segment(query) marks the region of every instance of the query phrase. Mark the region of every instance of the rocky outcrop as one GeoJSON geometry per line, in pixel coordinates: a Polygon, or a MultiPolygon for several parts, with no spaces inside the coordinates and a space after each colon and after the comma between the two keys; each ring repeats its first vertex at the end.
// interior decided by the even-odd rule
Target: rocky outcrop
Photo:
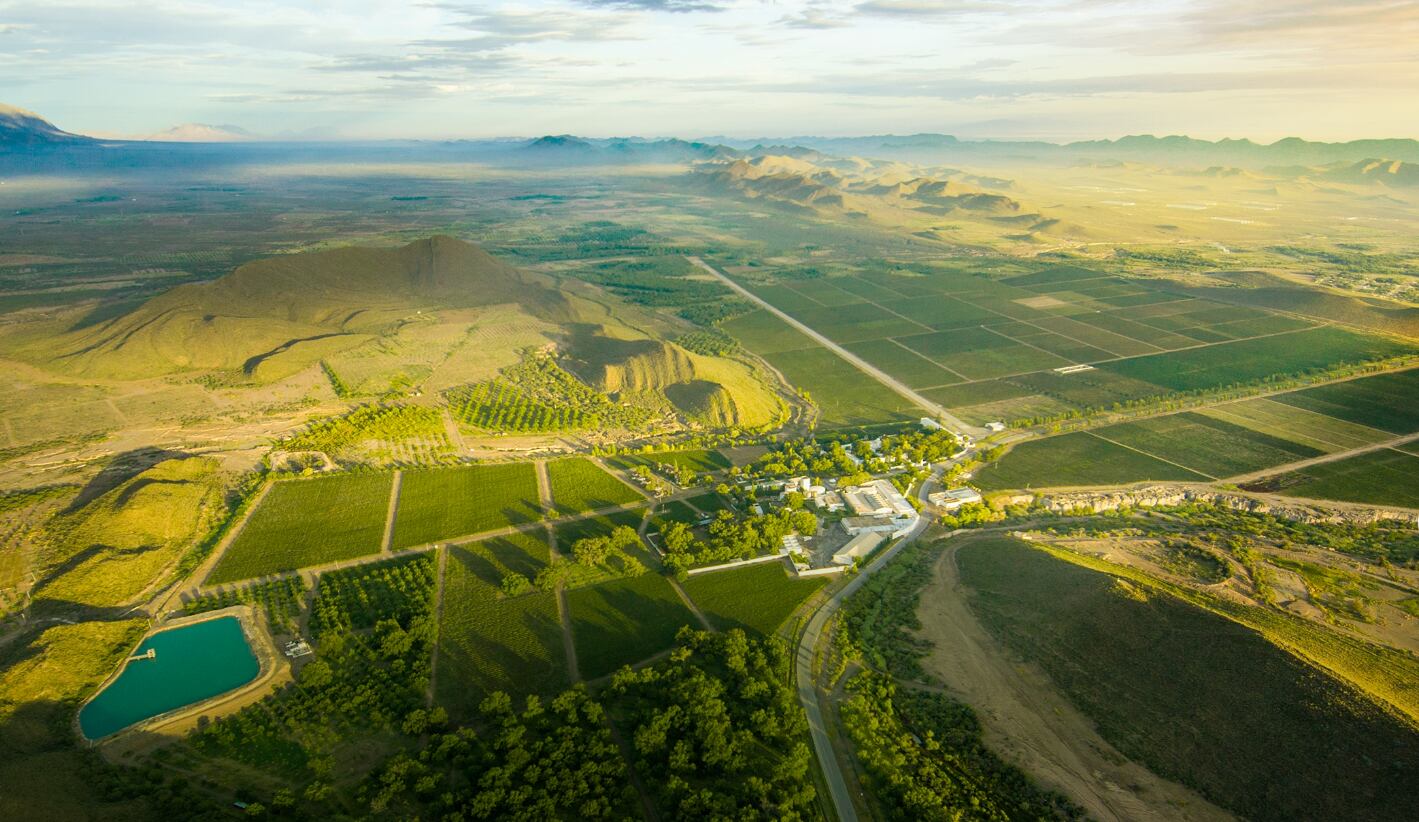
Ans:
{"type": "Polygon", "coordinates": [[[1315,524],[1336,523],[1363,525],[1383,521],[1403,521],[1419,525],[1419,514],[1399,510],[1347,505],[1327,506],[1294,502],[1284,502],[1243,493],[1191,486],[1158,484],[1134,488],[1056,493],[1021,499],[1010,499],[1008,503],[1033,502],[1055,513],[1073,513],[1084,510],[1100,513],[1126,507],[1140,508],[1169,507],[1201,503],[1222,506],[1251,513],[1266,514],[1279,518],[1315,524]]]}

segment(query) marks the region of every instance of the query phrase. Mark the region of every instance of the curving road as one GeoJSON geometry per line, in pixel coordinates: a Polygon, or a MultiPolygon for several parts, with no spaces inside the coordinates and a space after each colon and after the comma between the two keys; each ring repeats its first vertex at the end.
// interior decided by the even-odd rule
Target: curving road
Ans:
{"type": "Polygon", "coordinates": [[[926,398],[895,378],[879,369],[751,292],[697,257],[689,256],[687,260],[724,284],[736,293],[765,309],[899,395],[938,418],[948,428],[959,434],[964,434],[976,439],[983,438],[989,434],[985,429],[970,425],[952,415],[942,406],[926,398]]]}
{"type": "MultiPolygon", "coordinates": [[[[827,729],[820,702],[820,695],[813,670],[817,649],[823,630],[845,600],[864,585],[870,576],[884,567],[898,553],[913,542],[929,525],[929,517],[923,514],[911,530],[864,568],[846,585],[835,593],[812,615],[799,640],[795,653],[795,679],[799,700],[806,712],[814,748],[838,818],[844,822],[856,822],[858,815],[827,729]]],[[[923,502],[951,462],[936,465],[932,474],[919,488],[917,496],[923,502]]]]}

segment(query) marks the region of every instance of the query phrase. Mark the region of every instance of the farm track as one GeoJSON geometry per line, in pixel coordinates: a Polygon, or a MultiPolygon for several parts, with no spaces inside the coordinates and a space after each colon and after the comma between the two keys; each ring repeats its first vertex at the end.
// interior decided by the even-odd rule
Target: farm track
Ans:
{"type": "Polygon", "coordinates": [[[925,410],[943,420],[956,431],[968,434],[974,438],[981,438],[987,435],[985,430],[968,424],[948,412],[945,408],[921,395],[897,379],[887,374],[810,327],[751,292],[697,257],[686,257],[689,262],[710,274],[733,291],[763,308],[795,329],[809,337],[859,370],[918,407],[925,410]]]}
{"type": "Polygon", "coordinates": [[[707,631],[714,632],[715,629],[706,616],[679,583],[679,582],[672,577],[666,577],[668,581],[685,606],[691,611],[703,628],[707,631]]]}
{"type": "Polygon", "coordinates": [[[397,515],[400,491],[402,483],[402,470],[395,469],[393,473],[385,526],[381,544],[381,553],[387,555],[391,552],[391,546],[397,515]]]}
{"type": "Polygon", "coordinates": [[[551,490],[551,483],[545,460],[538,459],[533,462],[536,479],[538,485],[539,503],[546,513],[551,514],[555,512],[555,503],[551,490]]]}
{"type": "Polygon", "coordinates": [[[1381,442],[1310,458],[1224,479],[1226,483],[1237,484],[1254,481],[1270,476],[1290,472],[1345,459],[1374,451],[1393,448],[1419,439],[1419,431],[1381,442]]]}
{"type": "Polygon", "coordinates": [[[448,547],[439,548],[436,575],[436,582],[434,594],[434,628],[435,634],[431,650],[429,680],[426,691],[425,700],[427,708],[433,708],[434,704],[442,620],[444,588],[444,581],[447,564],[448,547]]]}
{"type": "MultiPolygon", "coordinates": [[[[180,592],[196,596],[226,589],[233,589],[303,575],[312,580],[324,573],[427,552],[441,545],[457,546],[529,531],[555,524],[600,517],[624,511],[634,511],[650,504],[650,500],[639,500],[619,505],[606,507],[548,520],[524,523],[486,531],[452,537],[433,543],[414,546],[385,553],[380,552],[357,557],[249,579],[207,586],[190,587],[180,592]]],[[[667,496],[664,501],[703,491],[697,488],[667,496]]]]}

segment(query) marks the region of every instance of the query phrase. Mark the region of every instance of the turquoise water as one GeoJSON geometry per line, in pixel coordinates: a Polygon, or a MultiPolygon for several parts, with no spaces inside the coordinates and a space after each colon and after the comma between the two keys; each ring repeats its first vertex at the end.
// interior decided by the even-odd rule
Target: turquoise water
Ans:
{"type": "Polygon", "coordinates": [[[121,674],[80,711],[79,717],[80,729],[87,739],[97,739],[154,716],[227,692],[254,679],[259,671],[259,664],[247,641],[237,617],[228,616],[163,631],[146,638],[131,655],[140,656],[152,649],[157,653],[154,659],[131,659],[121,674]]]}

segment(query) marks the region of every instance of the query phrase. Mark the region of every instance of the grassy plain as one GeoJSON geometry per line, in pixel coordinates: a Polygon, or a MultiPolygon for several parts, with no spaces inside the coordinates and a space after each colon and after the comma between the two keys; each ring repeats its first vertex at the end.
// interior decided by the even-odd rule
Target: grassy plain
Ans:
{"type": "Polygon", "coordinates": [[[205,581],[209,584],[230,582],[377,553],[381,546],[393,475],[386,473],[357,473],[279,482],[273,485],[205,581]]]}
{"type": "Polygon", "coordinates": [[[716,628],[723,630],[741,628],[751,633],[770,636],[810,597],[828,581],[825,577],[794,578],[789,576],[781,563],[765,563],[744,568],[690,576],[681,586],[716,628]]]}
{"type": "Polygon", "coordinates": [[[667,466],[679,469],[681,468],[703,473],[729,468],[733,465],[721,452],[711,449],[691,449],[685,450],[620,455],[606,460],[616,468],[627,469],[640,465],[657,466],[667,466]]]}
{"type": "Polygon", "coordinates": [[[464,466],[453,468],[410,470],[403,474],[393,537],[393,548],[403,548],[535,521],[543,517],[534,467],[531,463],[511,463],[464,466]]]}
{"type": "Polygon", "coordinates": [[[597,509],[643,501],[644,497],[630,486],[608,473],[597,464],[586,458],[570,458],[550,462],[546,464],[554,507],[560,514],[575,514],[597,509]]]}
{"type": "Polygon", "coordinates": [[[1165,777],[1180,780],[1220,804],[1253,819],[1340,818],[1406,818],[1413,805],[1403,785],[1419,762],[1419,731],[1391,716],[1351,687],[1310,666],[1245,627],[1157,591],[1115,581],[1110,576],[1073,565],[1016,541],[992,538],[962,548],[958,557],[963,580],[971,589],[971,607],[1000,642],[1040,666],[1116,747],[1165,777]]]}
{"type": "Polygon", "coordinates": [[[694,624],[693,616],[681,601],[665,578],[657,574],[643,574],[569,592],[567,596],[580,672],[584,678],[593,679],[612,673],[623,665],[638,662],[670,647],[678,630],[683,626],[694,624]]]}
{"type": "Polygon", "coordinates": [[[450,547],[446,566],[438,641],[439,658],[435,697],[457,718],[472,718],[480,701],[491,691],[500,690],[510,693],[556,693],[567,684],[568,678],[555,592],[532,592],[516,597],[503,597],[498,584],[506,571],[533,575],[547,560],[547,544],[538,537],[520,534],[470,545],[450,547]]]}

